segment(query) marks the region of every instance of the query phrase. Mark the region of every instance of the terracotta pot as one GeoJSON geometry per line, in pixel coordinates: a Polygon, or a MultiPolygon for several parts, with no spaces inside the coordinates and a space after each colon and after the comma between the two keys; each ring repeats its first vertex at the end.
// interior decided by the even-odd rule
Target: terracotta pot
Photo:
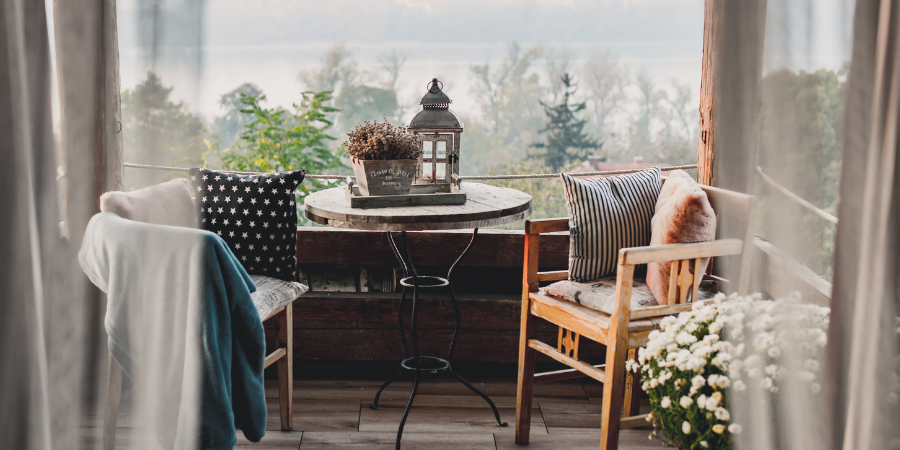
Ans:
{"type": "Polygon", "coordinates": [[[418,160],[413,159],[407,160],[352,160],[351,162],[354,174],[356,178],[360,193],[367,196],[380,195],[407,195],[417,171],[418,160]]]}

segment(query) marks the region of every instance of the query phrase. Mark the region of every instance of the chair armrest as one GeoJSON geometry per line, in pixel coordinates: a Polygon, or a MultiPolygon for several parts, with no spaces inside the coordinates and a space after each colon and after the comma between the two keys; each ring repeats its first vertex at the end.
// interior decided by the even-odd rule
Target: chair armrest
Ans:
{"type": "Polygon", "coordinates": [[[556,218],[544,219],[526,220],[524,229],[526,234],[540,234],[554,232],[569,231],[569,218],[565,218],[556,218]]]}
{"type": "Polygon", "coordinates": [[[675,244],[655,246],[624,248],[620,250],[619,255],[620,264],[629,265],[636,265],[657,262],[662,262],[701,258],[722,256],[740,254],[743,249],[743,242],[739,239],[725,239],[706,242],[685,244],[675,244]]]}

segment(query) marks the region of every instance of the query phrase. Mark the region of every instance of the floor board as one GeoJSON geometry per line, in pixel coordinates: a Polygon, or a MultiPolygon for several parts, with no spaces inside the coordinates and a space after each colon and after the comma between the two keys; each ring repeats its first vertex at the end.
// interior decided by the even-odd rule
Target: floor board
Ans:
{"type": "MultiPolygon", "coordinates": [[[[472,378],[471,383],[491,397],[508,427],[498,427],[488,403],[453,379],[445,377],[429,377],[422,381],[404,431],[402,443],[405,450],[473,449],[572,449],[598,449],[602,385],[588,381],[577,380],[536,385],[533,399],[531,443],[526,448],[514,444],[516,379],[512,378],[472,378]]],[[[260,443],[250,443],[238,432],[237,450],[371,449],[394,449],[397,430],[413,384],[408,379],[396,382],[383,391],[378,410],[369,409],[382,380],[334,380],[314,379],[295,381],[293,431],[281,432],[277,385],[274,381],[267,382],[267,432],[260,443]]],[[[620,450],[645,450],[667,448],[660,440],[648,440],[650,428],[622,430],[620,437],[620,450]]],[[[124,448],[134,441],[134,417],[124,407],[118,423],[117,442],[124,448]]],[[[82,448],[98,448],[101,422],[98,417],[87,417],[82,448]]],[[[649,408],[645,399],[642,403],[642,410],[649,408]]]]}

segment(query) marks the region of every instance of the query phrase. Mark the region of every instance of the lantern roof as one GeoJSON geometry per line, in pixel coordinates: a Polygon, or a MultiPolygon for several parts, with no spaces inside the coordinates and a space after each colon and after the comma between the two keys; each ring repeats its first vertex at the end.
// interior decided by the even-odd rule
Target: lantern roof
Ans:
{"type": "Polygon", "coordinates": [[[443,84],[435,77],[429,84],[427,92],[420,102],[423,108],[412,120],[407,128],[412,129],[423,129],[446,128],[458,129],[462,127],[458,118],[453,112],[449,110],[449,106],[452,101],[442,90],[443,84]]]}
{"type": "Polygon", "coordinates": [[[427,108],[428,107],[449,108],[449,104],[453,102],[442,90],[443,84],[436,78],[434,78],[429,84],[429,88],[427,92],[420,102],[420,104],[427,108]]]}

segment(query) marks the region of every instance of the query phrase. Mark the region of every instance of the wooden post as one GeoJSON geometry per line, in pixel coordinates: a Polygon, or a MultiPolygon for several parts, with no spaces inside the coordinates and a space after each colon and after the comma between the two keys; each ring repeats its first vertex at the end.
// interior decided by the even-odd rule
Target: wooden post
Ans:
{"type": "Polygon", "coordinates": [[[278,320],[277,343],[278,348],[284,348],[286,353],[277,363],[279,394],[279,402],[281,418],[281,431],[292,431],[293,403],[293,363],[294,359],[293,346],[293,303],[289,303],[285,308],[283,312],[279,314],[278,320]]]}
{"type": "Polygon", "coordinates": [[[87,1],[63,1],[55,0],[54,8],[62,132],[62,169],[66,173],[64,185],[64,233],[79,247],[88,219],[99,210],[99,195],[109,190],[122,189],[122,144],[120,104],[119,64],[115,0],[87,1]]]}
{"type": "Polygon", "coordinates": [[[748,193],[752,192],[753,172],[757,164],[757,141],[766,0],[706,0],[700,100],[700,120],[698,150],[698,183],[748,193]]]}
{"type": "Polygon", "coordinates": [[[534,361],[535,351],[528,344],[529,339],[534,337],[535,328],[534,319],[530,311],[530,292],[537,290],[537,273],[540,236],[536,234],[529,234],[525,233],[525,256],[523,276],[521,318],[519,348],[518,377],[516,408],[516,419],[515,442],[521,445],[529,444],[530,437],[530,429],[534,376],[534,361]]]}

